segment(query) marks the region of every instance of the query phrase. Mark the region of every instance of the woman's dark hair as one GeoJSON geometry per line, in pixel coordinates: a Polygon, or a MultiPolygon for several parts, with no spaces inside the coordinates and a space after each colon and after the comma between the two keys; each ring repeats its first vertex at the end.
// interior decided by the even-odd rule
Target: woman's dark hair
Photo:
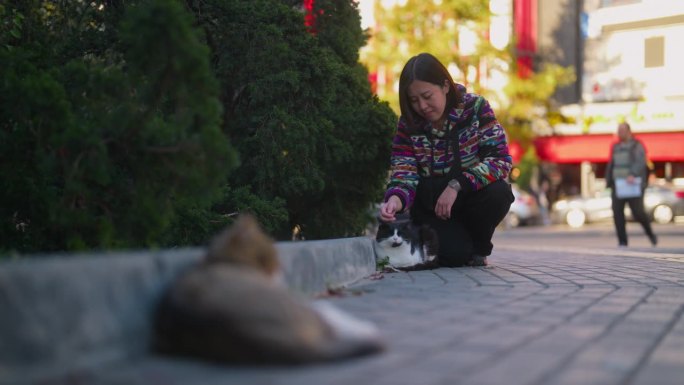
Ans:
{"type": "Polygon", "coordinates": [[[446,108],[447,110],[457,106],[462,99],[462,94],[457,88],[451,76],[445,66],[435,57],[428,53],[422,53],[409,59],[401,72],[399,84],[399,99],[401,114],[406,120],[410,127],[416,128],[424,123],[424,119],[412,108],[408,95],[408,88],[414,80],[418,80],[434,84],[443,87],[445,80],[448,81],[450,89],[447,95],[446,108]]]}

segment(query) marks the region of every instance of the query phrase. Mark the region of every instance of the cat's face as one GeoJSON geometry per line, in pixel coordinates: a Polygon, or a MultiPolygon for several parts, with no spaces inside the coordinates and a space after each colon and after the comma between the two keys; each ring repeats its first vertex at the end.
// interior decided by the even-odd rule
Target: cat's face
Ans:
{"type": "Polygon", "coordinates": [[[410,243],[411,237],[409,227],[409,222],[395,222],[387,223],[381,222],[376,235],[376,242],[384,247],[399,247],[406,243],[410,243]]]}
{"type": "Polygon", "coordinates": [[[377,258],[383,259],[387,258],[390,265],[395,268],[404,269],[416,269],[433,268],[437,266],[438,241],[437,234],[433,229],[426,225],[418,226],[414,225],[410,220],[399,220],[389,223],[380,222],[376,236],[374,245],[377,258]]]}

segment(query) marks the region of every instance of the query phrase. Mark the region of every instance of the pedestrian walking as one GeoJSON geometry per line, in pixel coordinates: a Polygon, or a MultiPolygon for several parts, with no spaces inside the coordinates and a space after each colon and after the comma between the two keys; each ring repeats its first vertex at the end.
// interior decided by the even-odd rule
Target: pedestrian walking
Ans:
{"type": "Polygon", "coordinates": [[[635,220],[640,223],[653,246],[657,245],[657,238],[652,229],[649,218],[645,212],[643,198],[645,190],[648,184],[648,168],[645,148],[641,142],[633,136],[630,126],[626,121],[618,125],[617,134],[619,141],[612,146],[610,158],[606,171],[607,186],[611,188],[612,207],[614,223],[618,239],[618,246],[626,247],[628,243],[624,210],[626,204],[628,204],[635,220]]]}
{"type": "Polygon", "coordinates": [[[399,95],[401,114],[393,141],[391,160],[391,176],[379,214],[382,221],[391,222],[397,213],[409,211],[412,221],[419,225],[428,224],[437,232],[439,243],[439,263],[445,266],[486,265],[493,248],[491,240],[496,227],[506,215],[514,198],[507,178],[512,166],[506,135],[487,100],[479,95],[467,92],[463,85],[455,83],[444,65],[431,54],[422,53],[408,60],[400,74],[399,95]]]}

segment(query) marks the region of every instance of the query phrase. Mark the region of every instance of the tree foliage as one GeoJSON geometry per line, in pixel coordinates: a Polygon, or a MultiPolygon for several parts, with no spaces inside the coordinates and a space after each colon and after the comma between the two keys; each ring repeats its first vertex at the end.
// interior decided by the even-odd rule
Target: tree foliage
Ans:
{"type": "Polygon", "coordinates": [[[395,91],[401,69],[409,58],[421,52],[430,52],[448,65],[455,81],[464,84],[471,90],[487,97],[497,105],[497,116],[506,129],[510,139],[520,142],[526,148],[534,134],[534,124],[548,120],[555,112],[549,101],[556,87],[571,83],[575,79],[570,69],[551,64],[542,65],[534,75],[526,79],[518,76],[513,42],[502,49],[497,49],[487,38],[493,13],[489,9],[489,0],[451,0],[433,1],[408,0],[386,8],[376,1],[375,16],[378,28],[372,32],[369,47],[365,52],[363,60],[373,72],[379,70],[385,74],[387,84],[377,92],[398,110],[398,98],[395,91]],[[482,82],[493,71],[507,74],[508,84],[502,89],[492,89],[482,82]]]}
{"type": "Polygon", "coordinates": [[[235,163],[234,153],[221,129],[221,110],[218,83],[211,71],[208,49],[199,32],[192,27],[193,19],[179,3],[158,0],[139,3],[110,1],[102,2],[53,2],[31,0],[10,2],[3,7],[0,57],[3,67],[0,91],[0,173],[3,187],[0,191],[0,242],[3,248],[27,252],[93,248],[160,246],[177,213],[185,207],[209,206],[220,193],[228,171],[235,163]],[[8,32],[6,26],[20,14],[19,34],[8,32]]]}
{"type": "Polygon", "coordinates": [[[224,201],[222,205],[226,211],[251,210],[271,225],[269,229],[281,239],[289,239],[296,227],[308,239],[345,236],[361,233],[368,218],[367,209],[371,203],[380,199],[388,165],[391,137],[396,117],[390,109],[371,94],[366,70],[358,61],[358,51],[365,41],[355,4],[349,0],[316,1],[316,34],[307,31],[300,5],[270,0],[238,1],[202,1],[193,8],[212,48],[215,72],[221,83],[224,112],[224,129],[241,154],[242,165],[230,178],[230,186],[235,186],[246,199],[239,201],[224,201]]]}
{"type": "Polygon", "coordinates": [[[505,124],[512,139],[517,141],[525,147],[529,145],[539,130],[537,126],[548,126],[553,117],[560,114],[552,103],[552,96],[558,87],[572,83],[575,79],[574,73],[568,68],[551,63],[542,64],[540,69],[527,78],[522,78],[512,73],[503,91],[509,101],[499,114],[498,118],[505,124]]]}
{"type": "MultiPolygon", "coordinates": [[[[476,65],[486,58],[496,54],[494,48],[483,38],[491,15],[488,4],[490,0],[444,0],[439,2],[433,1],[409,0],[388,7],[377,1],[374,8],[377,27],[372,32],[369,46],[363,59],[372,70],[382,68],[387,78],[384,88],[377,91],[397,109],[398,103],[395,91],[401,69],[409,58],[422,52],[430,52],[446,64],[452,63],[450,70],[457,69],[460,76],[455,76],[456,81],[469,85],[467,80],[476,76],[476,65]],[[470,34],[479,37],[479,45],[475,47],[462,47],[468,40],[470,34]]],[[[476,78],[475,87],[479,85],[476,78]]]]}
{"type": "Polygon", "coordinates": [[[81,1],[13,0],[0,4],[0,179],[0,249],[24,252],[102,248],[121,248],[201,244],[240,211],[254,212],[265,228],[281,239],[289,239],[295,227],[308,239],[359,234],[367,223],[369,206],[380,199],[388,165],[391,136],[396,118],[389,106],[372,95],[365,68],[358,61],[358,49],[366,42],[353,0],[317,0],[315,34],[306,28],[300,0],[111,0],[81,1]]]}

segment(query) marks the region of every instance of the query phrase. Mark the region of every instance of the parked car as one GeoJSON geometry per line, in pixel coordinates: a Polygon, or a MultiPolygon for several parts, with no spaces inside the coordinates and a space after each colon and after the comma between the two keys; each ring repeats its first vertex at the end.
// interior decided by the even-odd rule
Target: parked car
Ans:
{"type": "Polygon", "coordinates": [[[503,222],[504,227],[509,228],[525,225],[538,224],[541,220],[541,212],[537,201],[534,196],[527,192],[522,190],[517,185],[511,184],[512,190],[515,199],[513,203],[512,203],[508,213],[503,222]]]}
{"type": "MultiPolygon", "coordinates": [[[[596,193],[593,197],[585,198],[578,196],[569,197],[555,202],[552,206],[551,215],[554,222],[567,224],[572,227],[581,227],[586,223],[597,222],[612,219],[613,215],[612,210],[611,189],[607,189],[596,193]]],[[[680,189],[667,185],[651,185],[646,190],[644,196],[644,204],[645,210],[652,222],[659,223],[668,223],[673,221],[675,216],[684,215],[684,189],[680,189]]],[[[627,204],[626,218],[633,219],[627,204]]]]}

